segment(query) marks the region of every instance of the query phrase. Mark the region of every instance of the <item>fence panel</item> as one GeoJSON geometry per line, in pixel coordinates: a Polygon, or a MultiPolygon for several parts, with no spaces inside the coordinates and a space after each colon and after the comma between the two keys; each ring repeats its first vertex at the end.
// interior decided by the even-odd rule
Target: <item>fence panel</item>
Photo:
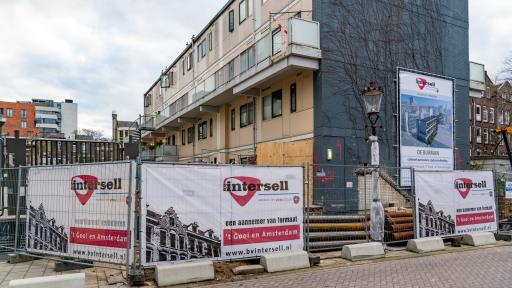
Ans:
{"type": "Polygon", "coordinates": [[[512,215],[511,211],[512,193],[512,173],[495,172],[495,182],[496,196],[497,222],[499,231],[512,231],[512,215]]]}
{"type": "Polygon", "coordinates": [[[302,230],[303,216],[303,167],[276,167],[155,163],[142,163],[142,215],[141,219],[143,233],[142,244],[143,265],[152,265],[160,262],[185,260],[199,258],[234,259],[255,257],[272,252],[302,250],[303,246],[302,230]]]}
{"type": "Polygon", "coordinates": [[[34,167],[22,167],[14,169],[8,185],[13,187],[9,202],[6,211],[13,216],[14,222],[19,222],[18,229],[8,228],[6,240],[14,241],[11,246],[6,248],[25,253],[46,256],[64,257],[117,264],[128,265],[134,260],[129,250],[133,245],[133,233],[134,213],[132,197],[135,186],[135,164],[127,161],[122,162],[34,167]]]}
{"type": "Polygon", "coordinates": [[[378,171],[380,176],[378,185],[380,193],[380,199],[385,209],[385,225],[384,242],[388,243],[405,241],[414,237],[414,221],[413,212],[414,196],[413,187],[400,187],[400,175],[412,175],[413,169],[402,169],[395,167],[379,167],[314,164],[307,166],[307,171],[311,170],[311,173],[306,173],[309,177],[308,182],[306,198],[313,200],[306,203],[305,212],[306,230],[306,245],[308,249],[313,251],[335,249],[339,249],[344,245],[370,241],[369,231],[370,227],[370,211],[373,200],[372,192],[372,171],[378,171]],[[409,170],[405,174],[403,170],[409,170]]]}

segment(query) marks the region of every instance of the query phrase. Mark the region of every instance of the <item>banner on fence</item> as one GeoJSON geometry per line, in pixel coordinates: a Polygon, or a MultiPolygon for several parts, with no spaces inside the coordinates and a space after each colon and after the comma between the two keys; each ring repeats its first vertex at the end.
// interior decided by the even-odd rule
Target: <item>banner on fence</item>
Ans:
{"type": "MultiPolygon", "coordinates": [[[[412,168],[422,170],[449,171],[453,170],[454,164],[453,117],[453,80],[429,75],[400,70],[399,75],[400,133],[400,167],[405,168],[412,168]]],[[[410,169],[401,169],[400,186],[411,186],[411,181],[410,169]]]]}
{"type": "Polygon", "coordinates": [[[239,258],[252,257],[275,252],[303,250],[302,224],[303,220],[303,172],[301,167],[258,167],[194,165],[149,164],[143,163],[142,168],[143,194],[142,203],[143,211],[142,226],[145,237],[143,237],[143,264],[149,264],[161,261],[185,260],[195,258],[239,258]]]}
{"type": "MultiPolygon", "coordinates": [[[[124,163],[43,167],[34,167],[29,170],[28,177],[26,243],[27,250],[33,252],[113,263],[126,263],[126,250],[128,241],[134,230],[128,231],[128,196],[135,188],[135,166],[131,163],[124,163]]],[[[131,222],[133,228],[133,211],[131,222]]],[[[129,246],[133,248],[133,240],[129,246]]]]}
{"type": "Polygon", "coordinates": [[[506,181],[505,184],[505,199],[512,199],[512,182],[508,181],[506,181]]]}
{"type": "Polygon", "coordinates": [[[459,235],[472,232],[485,231],[493,231],[497,230],[496,219],[495,192],[492,171],[465,171],[437,172],[424,171],[415,173],[415,181],[417,232],[418,237],[459,235]]]}

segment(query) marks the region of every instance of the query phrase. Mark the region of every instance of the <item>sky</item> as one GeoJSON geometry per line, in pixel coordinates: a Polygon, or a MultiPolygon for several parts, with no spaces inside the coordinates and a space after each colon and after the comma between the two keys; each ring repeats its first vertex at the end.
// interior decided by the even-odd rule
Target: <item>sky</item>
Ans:
{"type": "MultiPolygon", "coordinates": [[[[78,128],[100,129],[109,137],[111,133],[111,112],[116,109],[119,120],[134,120],[143,110],[143,94],[158,77],[162,69],[180,53],[193,34],[197,34],[228,0],[106,0],[0,0],[0,101],[29,101],[33,98],[46,98],[60,101],[71,99],[78,103],[78,128]]],[[[496,76],[505,57],[512,55],[512,42],[509,13],[512,9],[512,0],[469,0],[469,30],[470,60],[484,64],[492,78],[496,76]]]]}

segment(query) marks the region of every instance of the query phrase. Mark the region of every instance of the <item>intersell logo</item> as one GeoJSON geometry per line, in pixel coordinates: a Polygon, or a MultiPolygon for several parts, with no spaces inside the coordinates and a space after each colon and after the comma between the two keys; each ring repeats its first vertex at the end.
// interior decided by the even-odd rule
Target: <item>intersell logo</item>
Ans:
{"type": "Polygon", "coordinates": [[[468,178],[459,178],[454,181],[455,190],[456,189],[465,200],[466,198],[471,190],[471,189],[476,188],[486,188],[486,182],[485,180],[478,182],[473,182],[473,180],[468,178]]]}
{"type": "Polygon", "coordinates": [[[223,191],[229,192],[231,196],[239,205],[243,207],[253,198],[257,191],[283,191],[288,190],[288,181],[281,181],[274,183],[262,183],[260,179],[252,177],[246,176],[232,176],[224,179],[223,184],[223,191]]]}
{"type": "Polygon", "coordinates": [[[71,187],[78,199],[81,204],[84,205],[86,204],[93,194],[98,181],[96,176],[89,175],[78,175],[71,178],[71,187]]]}

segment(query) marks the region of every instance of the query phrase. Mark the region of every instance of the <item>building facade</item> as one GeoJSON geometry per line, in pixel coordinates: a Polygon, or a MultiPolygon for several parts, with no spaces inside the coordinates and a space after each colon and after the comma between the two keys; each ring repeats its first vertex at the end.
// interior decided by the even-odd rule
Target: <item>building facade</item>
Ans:
{"type": "Polygon", "coordinates": [[[146,262],[170,261],[183,260],[202,258],[209,258],[220,257],[221,253],[221,246],[220,239],[216,233],[211,229],[201,230],[197,223],[191,223],[187,225],[181,222],[178,216],[171,206],[163,215],[148,209],[146,219],[146,262]]]}
{"type": "Polygon", "coordinates": [[[52,138],[75,139],[78,127],[77,126],[77,104],[67,98],[64,102],[58,102],[47,99],[33,99],[32,102],[35,106],[36,114],[36,127],[40,129],[40,138],[52,138]]]}
{"type": "Polygon", "coordinates": [[[27,248],[43,251],[50,251],[67,253],[68,249],[68,236],[63,225],[58,225],[54,218],[49,218],[46,216],[44,208],[42,204],[37,208],[30,206],[28,218],[29,224],[27,228],[28,230],[26,234],[28,239],[27,244],[27,248]]]}
{"type": "Polygon", "coordinates": [[[112,142],[119,143],[123,145],[130,142],[130,137],[135,138],[137,130],[134,121],[126,121],[118,120],[116,111],[112,111],[112,142]]]}
{"type": "MultiPolygon", "coordinates": [[[[343,0],[229,0],[198,35],[191,39],[185,50],[163,70],[160,76],[144,94],[144,126],[152,130],[143,134],[143,140],[149,149],[163,145],[173,146],[177,160],[184,162],[278,164],[316,163],[315,170],[344,175],[350,171],[330,171],[329,165],[358,165],[369,163],[368,130],[369,125],[360,93],[369,82],[374,81],[384,88],[384,97],[380,117],[381,162],[390,166],[398,166],[398,132],[400,124],[397,120],[397,68],[402,67],[455,78],[455,104],[467,108],[469,91],[468,46],[468,5],[466,1],[433,0],[394,1],[390,2],[343,0]],[[278,158],[275,154],[277,145],[284,143],[293,143],[278,158]]],[[[455,109],[455,167],[460,170],[469,164],[469,138],[467,126],[468,109],[455,109]]],[[[325,193],[314,193],[315,201],[322,199],[338,207],[346,193],[328,193],[333,189],[322,189],[325,193]]],[[[435,133],[435,124],[443,119],[435,118],[425,130],[425,137],[435,133]]],[[[419,125],[412,117],[407,125],[419,125]]],[[[351,187],[347,193],[357,193],[357,187],[351,187]]]]}
{"type": "MultiPolygon", "coordinates": [[[[496,84],[490,79],[485,69],[484,65],[472,62],[470,62],[470,78],[471,83],[469,113],[469,119],[470,141],[471,147],[470,154],[472,158],[495,156],[503,156],[507,155],[506,147],[501,135],[494,132],[496,128],[501,127],[510,126],[512,119],[512,85],[507,81],[496,84]]],[[[507,135],[510,144],[512,139],[511,134],[507,135]]]]}
{"type": "Polygon", "coordinates": [[[429,202],[425,204],[420,202],[418,206],[418,212],[419,220],[418,218],[419,230],[419,237],[426,237],[448,235],[455,233],[455,220],[451,215],[447,215],[441,210],[437,212],[431,200],[429,202]]]}
{"type": "Polygon", "coordinates": [[[0,101],[0,117],[4,117],[6,121],[2,128],[2,135],[8,137],[12,137],[31,138],[36,137],[40,130],[36,128],[35,111],[35,107],[32,103],[20,102],[10,102],[0,101]]]}

